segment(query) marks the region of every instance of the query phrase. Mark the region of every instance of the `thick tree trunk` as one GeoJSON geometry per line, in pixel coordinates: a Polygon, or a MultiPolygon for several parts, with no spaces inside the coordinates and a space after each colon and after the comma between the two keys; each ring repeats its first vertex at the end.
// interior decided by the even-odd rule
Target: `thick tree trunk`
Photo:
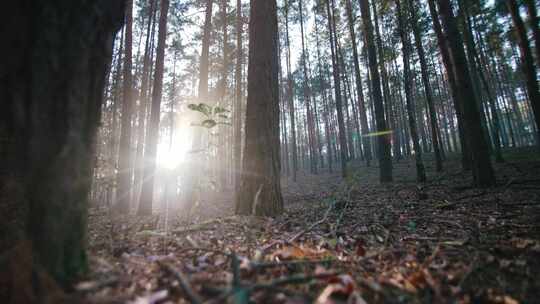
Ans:
{"type": "Polygon", "coordinates": [[[3,139],[0,163],[0,173],[14,179],[21,187],[13,197],[21,204],[28,204],[27,237],[32,243],[34,262],[42,267],[61,283],[66,285],[86,270],[85,237],[87,213],[87,199],[90,188],[95,147],[95,135],[99,123],[105,79],[111,60],[114,34],[121,25],[125,1],[105,1],[63,0],[65,1],[14,1],[0,13],[1,27],[18,30],[3,32],[6,43],[1,51],[0,62],[0,94],[1,98],[0,133],[3,139]]]}
{"type": "Polygon", "coordinates": [[[146,162],[144,169],[143,182],[138,212],[139,215],[148,215],[152,213],[154,190],[154,182],[156,167],[156,163],[157,147],[159,135],[160,113],[160,109],[162,96],[165,50],[167,31],[167,19],[169,4],[169,0],[161,0],[160,14],[158,30],[158,41],[156,53],[156,64],[154,78],[150,116],[146,138],[144,158],[146,162]]]}
{"type": "Polygon", "coordinates": [[[380,77],[378,69],[377,56],[375,43],[373,35],[373,27],[371,21],[371,14],[369,8],[369,0],[360,0],[361,13],[363,25],[363,32],[366,39],[369,64],[372,86],[372,93],[375,110],[376,123],[377,133],[379,133],[377,137],[378,145],[378,155],[380,171],[380,182],[392,182],[392,167],[390,135],[384,133],[389,131],[387,127],[387,123],[384,114],[384,108],[381,90],[380,77]]]}
{"type": "Polygon", "coordinates": [[[280,167],[279,112],[278,47],[277,6],[275,0],[251,0],[249,32],[249,37],[248,96],[246,114],[246,130],[245,145],[241,183],[236,199],[236,213],[269,216],[275,216],[283,212],[283,201],[280,183],[280,167]]]}
{"type": "Polygon", "coordinates": [[[536,138],[537,144],[540,148],[540,92],[536,74],[536,69],[534,65],[532,52],[529,43],[526,30],[522,19],[519,12],[519,8],[515,0],[508,0],[506,3],[511,15],[515,27],[515,31],[517,36],[521,54],[521,58],[526,81],[527,91],[534,115],[536,124],[537,131],[536,138]]]}
{"type": "Polygon", "coordinates": [[[494,185],[496,181],[489,155],[488,144],[484,135],[480,121],[480,114],[477,107],[476,97],[471,86],[472,82],[463,48],[463,41],[460,33],[458,29],[456,19],[453,14],[452,6],[449,0],[438,0],[443,25],[445,29],[448,44],[448,48],[452,61],[452,71],[455,77],[459,100],[459,104],[463,115],[465,139],[466,139],[470,148],[474,185],[482,187],[494,185]]]}
{"type": "Polygon", "coordinates": [[[120,142],[117,182],[118,186],[117,191],[117,201],[114,207],[115,212],[124,214],[129,212],[131,197],[131,187],[132,167],[131,160],[132,156],[131,149],[131,136],[133,109],[133,102],[132,93],[133,89],[132,72],[132,39],[133,32],[132,28],[133,22],[133,0],[126,0],[126,21],[124,54],[123,81],[122,117],[121,121],[120,142]]]}
{"type": "Polygon", "coordinates": [[[430,14],[433,22],[433,27],[436,34],[439,48],[450,86],[450,90],[454,107],[456,113],[458,124],[458,131],[460,139],[462,155],[462,165],[463,169],[468,170],[472,168],[470,150],[465,135],[463,116],[461,108],[459,104],[459,94],[453,70],[447,41],[444,35],[435,6],[434,0],[428,0],[430,14]]]}

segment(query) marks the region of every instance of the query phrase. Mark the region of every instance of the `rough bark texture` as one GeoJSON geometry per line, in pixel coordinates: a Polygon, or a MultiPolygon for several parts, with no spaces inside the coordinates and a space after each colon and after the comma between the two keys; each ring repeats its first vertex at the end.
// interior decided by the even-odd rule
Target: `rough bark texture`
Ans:
{"type": "Polygon", "coordinates": [[[87,206],[87,197],[91,182],[95,135],[99,122],[106,73],[110,64],[114,34],[121,25],[124,7],[124,1],[98,0],[62,0],[56,1],[9,1],[0,14],[2,38],[6,43],[0,52],[0,98],[2,110],[0,114],[0,134],[3,140],[0,162],[0,175],[14,180],[19,186],[13,198],[21,204],[28,204],[26,238],[32,242],[34,261],[50,273],[62,284],[67,284],[86,269],[85,237],[87,206]]]}
{"type": "Polygon", "coordinates": [[[480,121],[480,114],[477,107],[476,97],[472,86],[472,82],[463,46],[463,41],[457,26],[457,21],[453,14],[452,6],[449,0],[439,0],[440,13],[446,34],[451,61],[452,71],[454,75],[459,99],[458,103],[463,115],[464,128],[464,135],[470,149],[472,172],[475,186],[491,186],[495,184],[495,177],[489,155],[488,144],[484,135],[480,121]]]}
{"type": "MultiPolygon", "coordinates": [[[[381,91],[381,86],[380,77],[378,69],[375,41],[373,34],[373,27],[371,21],[371,15],[369,9],[369,0],[360,0],[361,12],[363,27],[363,32],[366,39],[370,74],[371,76],[373,101],[375,109],[376,124],[377,132],[387,132],[387,124],[384,115],[383,97],[381,91]]],[[[378,148],[378,155],[380,171],[380,182],[392,182],[392,165],[390,141],[390,135],[384,135],[380,134],[377,136],[378,148]]]]}
{"type": "Polygon", "coordinates": [[[160,10],[158,42],[156,54],[156,62],[150,117],[146,139],[144,158],[146,163],[144,169],[143,182],[138,213],[140,215],[147,215],[152,213],[152,205],[154,189],[154,180],[156,168],[156,163],[157,147],[159,134],[160,112],[160,108],[162,95],[164,64],[164,56],[167,32],[167,19],[169,4],[169,0],[161,0],[161,5],[160,10]]]}
{"type": "Polygon", "coordinates": [[[279,128],[278,50],[277,25],[277,8],[275,0],[251,0],[249,31],[249,39],[248,94],[246,114],[246,130],[245,145],[241,183],[236,199],[236,214],[251,214],[269,216],[274,216],[283,212],[283,201],[280,183],[280,151],[279,128]]]}

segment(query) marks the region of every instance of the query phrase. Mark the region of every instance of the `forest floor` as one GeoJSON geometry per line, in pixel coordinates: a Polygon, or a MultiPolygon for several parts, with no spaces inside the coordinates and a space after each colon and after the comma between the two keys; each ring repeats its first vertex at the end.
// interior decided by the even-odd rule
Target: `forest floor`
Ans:
{"type": "Polygon", "coordinates": [[[436,173],[431,163],[427,161],[428,183],[418,186],[415,181],[414,164],[404,159],[394,166],[395,183],[382,185],[378,183],[378,168],[352,164],[354,175],[342,180],[338,174],[300,175],[296,183],[284,180],[283,187],[286,209],[284,215],[274,219],[257,217],[233,216],[232,193],[222,193],[204,202],[191,215],[170,212],[166,221],[164,214],[144,218],[132,216],[113,220],[105,209],[91,209],[89,239],[92,274],[75,287],[76,292],[95,302],[122,303],[313,303],[537,303],[540,295],[540,157],[534,153],[524,151],[505,153],[506,163],[495,164],[498,181],[497,187],[486,189],[471,188],[470,172],[461,172],[458,160],[447,160],[444,172],[436,173]]]}

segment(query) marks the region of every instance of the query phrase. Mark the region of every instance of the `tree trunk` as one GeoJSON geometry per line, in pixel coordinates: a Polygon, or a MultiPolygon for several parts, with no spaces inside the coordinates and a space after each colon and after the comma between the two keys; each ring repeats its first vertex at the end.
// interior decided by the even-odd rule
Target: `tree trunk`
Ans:
{"type": "Polygon", "coordinates": [[[297,134],[294,100],[293,91],[293,84],[291,62],[290,35],[289,37],[289,24],[288,20],[289,0],[286,0],[285,7],[285,25],[286,29],[287,51],[287,91],[289,110],[291,121],[291,125],[292,163],[292,167],[293,181],[297,181],[298,161],[297,134]]]}
{"type": "Polygon", "coordinates": [[[236,53],[235,76],[235,121],[234,152],[235,162],[234,166],[235,174],[235,189],[239,189],[241,166],[241,138],[242,116],[242,73],[243,51],[242,36],[243,32],[242,9],[242,5],[241,0],[237,0],[236,7],[237,11],[236,18],[236,53]]]}
{"type": "Polygon", "coordinates": [[[114,33],[119,29],[123,20],[124,1],[63,1],[15,1],[0,13],[1,28],[18,30],[3,31],[4,37],[9,43],[4,45],[0,59],[0,92],[2,108],[0,115],[0,134],[3,138],[0,165],[1,174],[17,183],[18,191],[11,196],[17,203],[26,205],[28,209],[26,236],[32,243],[34,262],[47,271],[65,287],[87,269],[87,259],[85,251],[87,210],[95,148],[95,135],[99,124],[105,78],[111,62],[114,33]]]}
{"type": "Polygon", "coordinates": [[[326,5],[331,49],[334,84],[335,99],[337,114],[339,138],[342,176],[347,177],[347,147],[345,129],[342,105],[340,71],[337,50],[337,35],[335,34],[336,26],[336,22],[333,16],[334,6],[334,0],[326,0],[326,5]],[[330,8],[330,1],[332,1],[332,11],[330,8]]]}
{"type": "Polygon", "coordinates": [[[139,94],[138,125],[135,172],[134,185],[134,191],[135,191],[133,200],[138,202],[140,198],[140,193],[142,185],[142,177],[144,173],[144,167],[145,163],[143,158],[145,134],[146,116],[148,104],[148,89],[150,69],[151,61],[152,61],[151,54],[153,45],[149,42],[153,39],[153,31],[155,23],[156,8],[155,10],[156,0],[151,0],[149,14],[149,20],[147,28],[144,57],[143,58],[143,66],[141,76],[141,86],[139,94]]]}
{"type": "Polygon", "coordinates": [[[160,110],[162,95],[165,50],[167,31],[167,19],[169,4],[169,0],[161,0],[160,14],[158,30],[158,41],[156,53],[156,63],[152,96],[150,119],[147,132],[144,157],[146,164],[144,168],[143,182],[138,212],[139,215],[148,215],[152,213],[154,190],[154,182],[156,167],[157,143],[158,145],[160,117],[160,110]]]}
{"type": "MultiPolygon", "coordinates": [[[[403,52],[402,52],[404,71],[403,70],[404,80],[404,84],[406,99],[406,105],[407,109],[409,126],[413,143],[415,158],[417,177],[417,181],[423,184],[426,180],[426,176],[422,158],[422,151],[420,148],[412,100],[412,90],[411,86],[412,84],[410,74],[410,64],[409,60],[411,51],[411,47],[408,35],[408,29],[404,20],[401,10],[400,0],[395,0],[396,4],[397,17],[398,21],[398,28],[403,47],[403,52]]],[[[405,16],[407,11],[405,8],[405,16]]]]}
{"type": "Polygon", "coordinates": [[[436,34],[439,48],[450,86],[450,90],[452,95],[452,99],[458,123],[458,131],[460,139],[462,155],[462,165],[463,169],[468,170],[472,167],[470,151],[467,140],[465,138],[464,121],[459,99],[459,94],[455,77],[452,68],[452,64],[447,41],[443,33],[439,18],[435,8],[435,4],[433,0],[428,1],[430,13],[433,23],[433,27],[436,34]]]}
{"type": "Polygon", "coordinates": [[[283,201],[280,183],[280,163],[279,116],[278,45],[277,9],[276,0],[251,0],[249,31],[249,37],[248,96],[246,114],[246,130],[245,145],[241,183],[236,199],[236,214],[251,214],[263,216],[274,216],[283,213],[283,201]]]}
{"type": "Polygon", "coordinates": [[[319,77],[320,89],[322,92],[323,105],[324,109],[323,118],[325,127],[325,131],[327,155],[328,169],[330,173],[333,171],[333,162],[331,138],[330,127],[329,114],[328,97],[326,88],[324,85],[327,79],[322,75],[329,75],[328,71],[323,71],[323,67],[320,48],[319,29],[317,21],[316,20],[314,25],[315,29],[315,33],[317,56],[317,60],[319,68],[319,77]]]}
{"type": "Polygon", "coordinates": [[[360,71],[360,69],[355,31],[354,26],[355,26],[353,17],[352,10],[351,0],[347,0],[346,3],[348,24],[351,42],[352,42],[353,56],[355,75],[356,86],[358,101],[358,109],[362,133],[364,134],[360,134],[361,137],[366,165],[369,166],[372,158],[371,152],[370,139],[366,136],[369,132],[367,120],[367,111],[365,105],[365,100],[363,91],[362,78],[360,71]]]}
{"type": "Polygon", "coordinates": [[[448,44],[448,48],[452,61],[452,71],[455,78],[459,99],[459,103],[463,116],[465,138],[470,149],[472,169],[474,184],[480,187],[492,186],[496,183],[494,172],[490,161],[488,145],[480,123],[480,114],[477,107],[476,97],[471,86],[472,82],[463,48],[463,41],[460,33],[458,29],[456,19],[453,14],[452,6],[449,0],[438,0],[443,25],[445,29],[448,44]]]}
{"type": "Polygon", "coordinates": [[[311,88],[309,84],[310,80],[308,74],[307,61],[307,57],[305,44],[304,31],[304,25],[303,0],[298,0],[299,6],[299,14],[300,20],[302,53],[301,60],[303,76],[303,92],[306,106],[308,130],[308,142],[310,154],[310,165],[311,173],[316,174],[318,166],[317,162],[318,158],[316,145],[315,125],[313,112],[311,103],[312,101],[312,95],[311,88]]]}
{"type": "Polygon", "coordinates": [[[118,188],[117,189],[117,201],[114,207],[115,212],[123,214],[129,212],[131,197],[131,187],[132,167],[131,160],[132,156],[131,149],[131,137],[133,106],[132,93],[133,89],[132,78],[132,39],[133,9],[133,0],[126,0],[126,13],[125,17],[126,21],[123,75],[123,91],[122,108],[119,157],[117,179],[118,188]]]}
{"type": "MultiPolygon", "coordinates": [[[[379,16],[377,8],[377,1],[371,1],[373,13],[374,29],[375,33],[374,42],[376,46],[376,51],[378,54],[378,63],[380,74],[380,81],[382,85],[383,107],[385,113],[385,117],[388,130],[392,131],[392,133],[388,135],[390,143],[394,138],[394,141],[398,142],[397,136],[395,130],[395,123],[394,116],[392,112],[392,101],[389,86],[388,74],[385,63],[385,55],[383,47],[382,37],[379,26],[379,16]]],[[[399,144],[395,144],[390,147],[394,152],[394,156],[397,162],[402,158],[401,152],[399,148],[399,144]]]]}
{"type": "Polygon", "coordinates": [[[429,116],[431,131],[432,142],[434,150],[436,165],[436,171],[441,172],[443,168],[442,163],[442,159],[440,147],[440,142],[438,136],[439,132],[438,129],[437,114],[434,107],[432,91],[429,79],[427,64],[421,38],[420,31],[418,27],[418,22],[416,14],[416,9],[415,0],[408,0],[409,11],[411,20],[410,22],[412,27],[416,48],[419,58],[421,69],[421,74],[427,106],[428,106],[429,116]]]}
{"type": "Polygon", "coordinates": [[[373,27],[371,21],[371,15],[369,9],[369,0],[360,0],[361,12],[363,27],[363,31],[367,45],[368,58],[369,62],[369,68],[371,76],[373,101],[374,102],[376,123],[377,133],[379,133],[377,137],[378,143],[378,155],[380,171],[380,182],[392,182],[392,163],[391,154],[390,135],[384,133],[388,131],[386,121],[384,115],[384,108],[380,82],[380,77],[378,69],[376,48],[373,33],[373,27]]]}
{"type": "Polygon", "coordinates": [[[533,111],[535,119],[537,130],[536,138],[537,144],[540,148],[540,93],[536,73],[536,69],[534,65],[532,52],[529,43],[526,30],[522,19],[519,12],[519,8],[515,0],[507,0],[506,4],[511,14],[520,49],[523,68],[527,88],[527,92],[533,111]]]}
{"type": "Polygon", "coordinates": [[[528,11],[530,27],[532,31],[535,44],[537,66],[540,66],[540,27],[539,29],[540,24],[540,20],[538,16],[536,4],[536,1],[532,0],[524,0],[525,3],[528,11]]]}
{"type": "MultiPolygon", "coordinates": [[[[201,172],[207,169],[203,155],[204,146],[203,145],[203,127],[196,127],[193,132],[192,150],[195,151],[191,156],[189,177],[186,182],[184,198],[187,209],[191,210],[196,201],[196,197],[200,190],[200,186],[201,172]]],[[[209,60],[210,37],[212,24],[212,18],[213,0],[207,0],[206,4],[205,19],[203,30],[203,34],[199,70],[198,98],[198,102],[201,103],[209,104],[208,96],[209,60]]]]}
{"type": "MultiPolygon", "coordinates": [[[[220,95],[219,99],[221,107],[226,108],[227,106],[228,70],[229,61],[228,30],[227,12],[228,10],[228,0],[221,0],[220,6],[221,6],[222,31],[223,35],[222,56],[223,56],[222,61],[220,85],[220,95]]],[[[219,135],[218,140],[218,146],[214,169],[217,170],[217,183],[221,190],[225,189],[226,181],[226,174],[227,170],[226,163],[226,135],[229,129],[229,126],[217,126],[219,135]]]]}

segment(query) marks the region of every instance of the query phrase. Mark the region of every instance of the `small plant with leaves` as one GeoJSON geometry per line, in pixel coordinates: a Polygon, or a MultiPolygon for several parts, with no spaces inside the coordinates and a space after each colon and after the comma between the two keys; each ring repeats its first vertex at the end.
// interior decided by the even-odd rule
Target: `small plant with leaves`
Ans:
{"type": "Polygon", "coordinates": [[[190,110],[198,112],[204,115],[204,119],[199,123],[192,123],[192,126],[198,126],[203,127],[208,129],[212,129],[219,125],[226,125],[230,126],[231,125],[228,114],[226,114],[231,112],[224,107],[218,106],[213,107],[207,104],[203,103],[197,104],[189,104],[188,107],[190,110]]]}

